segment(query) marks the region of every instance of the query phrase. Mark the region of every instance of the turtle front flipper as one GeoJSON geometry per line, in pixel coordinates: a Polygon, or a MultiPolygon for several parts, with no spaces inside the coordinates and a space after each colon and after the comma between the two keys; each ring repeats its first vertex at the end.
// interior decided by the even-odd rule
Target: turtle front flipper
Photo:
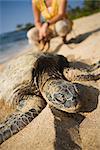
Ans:
{"type": "Polygon", "coordinates": [[[89,73],[84,71],[78,70],[80,69],[66,68],[63,73],[66,79],[70,81],[94,81],[92,80],[96,81],[100,79],[100,74],[99,73],[97,74],[89,73]]]}
{"type": "Polygon", "coordinates": [[[100,68],[100,59],[99,61],[91,65],[89,69],[86,70],[89,72],[90,72],[94,71],[99,68],[100,68]]]}
{"type": "Polygon", "coordinates": [[[20,101],[20,102],[16,110],[16,112],[9,116],[4,122],[0,124],[0,144],[1,144],[13,135],[17,133],[21,130],[27,125],[36,117],[37,117],[42,110],[43,110],[46,105],[44,101],[41,97],[34,95],[36,96],[29,97],[29,99],[27,101],[25,100],[20,101]]]}
{"type": "Polygon", "coordinates": [[[77,75],[75,79],[75,80],[82,81],[95,81],[100,80],[100,74],[80,74],[82,75],[77,75]]]}

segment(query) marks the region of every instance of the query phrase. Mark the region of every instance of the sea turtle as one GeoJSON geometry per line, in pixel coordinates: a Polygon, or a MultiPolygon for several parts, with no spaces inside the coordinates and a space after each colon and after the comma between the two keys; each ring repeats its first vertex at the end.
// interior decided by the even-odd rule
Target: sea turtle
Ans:
{"type": "MultiPolygon", "coordinates": [[[[28,124],[45,108],[46,104],[50,104],[48,105],[51,106],[55,107],[60,110],[70,113],[73,113],[78,112],[81,106],[81,99],[80,94],[75,84],[70,82],[69,80],[65,78],[64,73],[63,75],[64,68],[70,68],[70,63],[64,56],[55,54],[36,54],[30,53],[26,55],[23,55],[10,62],[4,72],[1,74],[0,79],[0,98],[11,106],[13,106],[15,110],[15,112],[9,116],[8,117],[5,121],[1,123],[0,128],[0,144],[2,143],[13,135],[20,131],[22,129],[28,124]]],[[[89,79],[96,80],[100,79],[100,75],[88,75],[88,79],[87,76],[77,75],[76,80],[81,79],[81,77],[88,80],[89,79]]]]}

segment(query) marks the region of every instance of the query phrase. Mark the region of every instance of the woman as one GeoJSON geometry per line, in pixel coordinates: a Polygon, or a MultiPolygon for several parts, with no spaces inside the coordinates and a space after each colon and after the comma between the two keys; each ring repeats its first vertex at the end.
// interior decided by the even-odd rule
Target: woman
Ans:
{"type": "Polygon", "coordinates": [[[66,35],[71,31],[72,27],[72,23],[68,18],[67,14],[66,13],[66,9],[67,1],[65,0],[32,0],[32,4],[34,13],[34,19],[35,25],[36,27],[29,30],[27,34],[29,41],[29,43],[37,43],[47,37],[48,33],[48,31],[52,31],[53,36],[62,36],[64,43],[66,39],[66,35]],[[44,23],[42,23],[41,18],[41,14],[45,21],[44,23]]]}

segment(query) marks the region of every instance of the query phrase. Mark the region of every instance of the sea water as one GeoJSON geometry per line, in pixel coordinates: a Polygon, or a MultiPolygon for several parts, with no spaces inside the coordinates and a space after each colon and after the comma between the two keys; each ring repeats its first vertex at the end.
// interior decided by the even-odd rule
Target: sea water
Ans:
{"type": "Polygon", "coordinates": [[[27,32],[25,31],[15,31],[13,32],[5,33],[0,35],[0,63],[3,63],[7,61],[13,57],[20,52],[26,49],[27,47],[28,45],[29,47],[28,42],[26,34],[27,36],[27,32]]]}

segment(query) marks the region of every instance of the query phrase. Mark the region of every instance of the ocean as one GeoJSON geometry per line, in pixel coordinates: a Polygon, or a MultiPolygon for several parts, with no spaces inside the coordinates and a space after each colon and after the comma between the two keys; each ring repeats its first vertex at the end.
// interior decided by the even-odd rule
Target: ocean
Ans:
{"type": "Polygon", "coordinates": [[[26,34],[28,33],[25,31],[15,31],[13,32],[5,33],[0,35],[0,64],[4,63],[13,57],[20,52],[26,49],[27,49],[28,45],[29,47],[27,38],[26,34]]]}

